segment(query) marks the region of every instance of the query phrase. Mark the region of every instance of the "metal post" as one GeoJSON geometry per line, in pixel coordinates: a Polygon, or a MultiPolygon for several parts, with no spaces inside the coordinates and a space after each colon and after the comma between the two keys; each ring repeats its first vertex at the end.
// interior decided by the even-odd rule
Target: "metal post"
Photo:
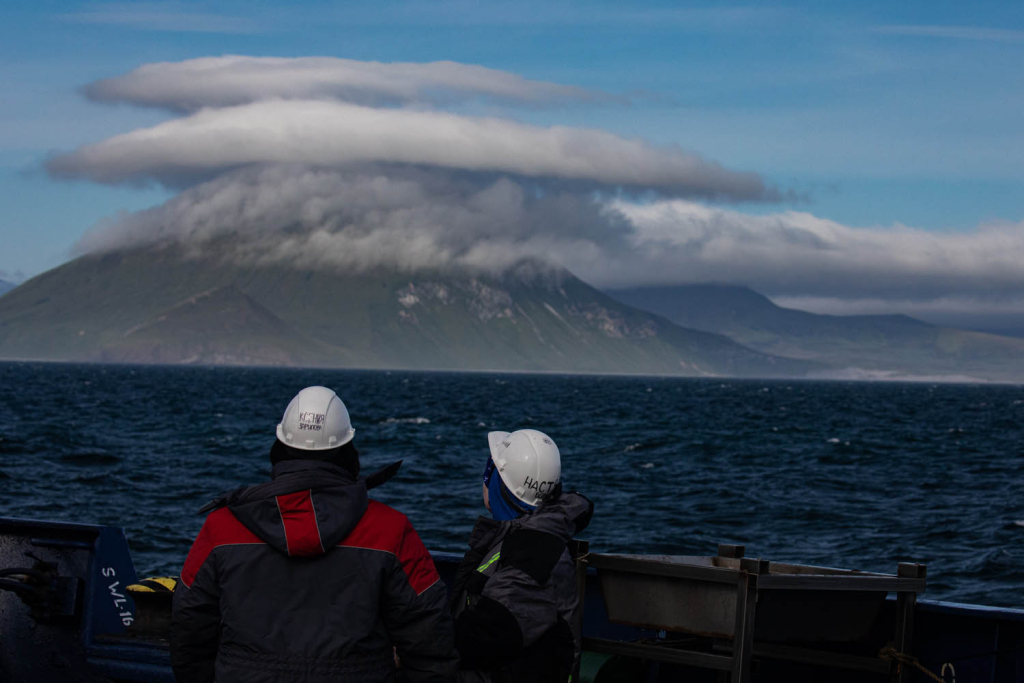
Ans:
{"type": "Polygon", "coordinates": [[[742,559],[738,578],[735,623],[732,659],[731,683],[749,683],[751,676],[751,659],[753,647],[757,594],[757,582],[759,573],[768,571],[768,562],[756,559],[742,559]]]}
{"type": "Polygon", "coordinates": [[[723,544],[719,544],[717,548],[717,553],[718,557],[727,558],[742,558],[744,555],[745,549],[744,545],[723,544]]]}
{"type": "MultiPolygon", "coordinates": [[[[913,592],[897,592],[896,622],[894,636],[894,647],[899,654],[911,654],[913,643],[913,623],[917,594],[913,592]]],[[[901,578],[912,578],[921,579],[926,578],[927,565],[910,563],[899,563],[898,567],[897,576],[901,578]]],[[[891,680],[895,683],[906,683],[911,680],[911,671],[897,663],[891,674],[891,680]]]]}
{"type": "Polygon", "coordinates": [[[576,581],[576,589],[578,601],[573,619],[575,645],[577,649],[571,674],[571,681],[575,682],[579,680],[582,652],[582,631],[586,590],[587,565],[584,559],[589,550],[589,542],[585,540],[572,539],[569,546],[571,555],[575,565],[576,581]]]}

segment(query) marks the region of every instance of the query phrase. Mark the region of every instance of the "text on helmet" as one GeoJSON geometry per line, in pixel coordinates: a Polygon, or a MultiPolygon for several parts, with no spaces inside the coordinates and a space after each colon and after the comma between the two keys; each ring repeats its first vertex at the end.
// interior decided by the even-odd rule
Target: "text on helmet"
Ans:
{"type": "Polygon", "coordinates": [[[312,412],[299,412],[299,430],[322,431],[325,419],[325,414],[312,412]]]}
{"type": "Polygon", "coordinates": [[[524,481],[524,486],[526,489],[536,491],[539,496],[543,496],[551,492],[552,488],[559,482],[555,481],[539,481],[527,476],[524,481]]]}

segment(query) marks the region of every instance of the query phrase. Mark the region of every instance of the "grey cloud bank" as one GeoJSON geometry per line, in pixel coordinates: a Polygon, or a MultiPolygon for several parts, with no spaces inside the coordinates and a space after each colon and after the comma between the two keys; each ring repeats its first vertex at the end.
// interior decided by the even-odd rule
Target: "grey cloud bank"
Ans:
{"type": "MultiPolygon", "coordinates": [[[[991,224],[969,232],[933,232],[904,226],[855,228],[802,212],[790,211],[765,215],[752,215],[680,200],[639,205],[619,201],[613,205],[636,226],[640,239],[636,247],[652,254],[670,254],[681,267],[661,283],[683,280],[690,282],[722,281],[741,282],[765,292],[781,295],[807,295],[847,298],[921,299],[962,294],[1003,294],[1024,288],[1024,223],[991,224]]],[[[656,271],[664,278],[669,266],[656,271]]]]}
{"type": "Polygon", "coordinates": [[[841,315],[905,313],[938,324],[1024,335],[1024,223],[993,223],[968,232],[934,232],[898,225],[890,227],[851,227],[801,212],[792,211],[756,216],[679,200],[639,205],[618,201],[613,207],[634,226],[630,261],[620,262],[600,273],[605,285],[622,286],[714,282],[744,284],[772,297],[778,305],[815,312],[841,315]]]}
{"type": "Polygon", "coordinates": [[[581,194],[549,187],[543,193],[510,178],[488,179],[447,171],[387,167],[338,170],[281,165],[238,170],[187,190],[157,208],[113,218],[84,235],[79,251],[103,251],[170,241],[202,254],[215,249],[240,262],[294,262],[298,267],[361,270],[381,266],[410,270],[451,266],[499,271],[525,258],[540,258],[564,266],[591,283],[608,288],[715,281],[746,284],[794,307],[832,313],[915,312],[934,319],[937,311],[1005,313],[1021,300],[1024,283],[1024,224],[993,225],[971,233],[940,234],[908,228],[853,228],[795,211],[757,216],[683,200],[602,202],[581,194]]]}
{"type": "Polygon", "coordinates": [[[441,171],[367,168],[343,171],[280,165],[242,169],[185,191],[158,207],[113,218],[89,231],[77,245],[80,252],[106,251],[172,241],[199,255],[213,249],[236,261],[261,263],[290,262],[306,268],[342,268],[359,271],[383,265],[408,270],[454,266],[499,271],[526,257],[548,257],[561,251],[627,248],[631,228],[619,214],[575,193],[550,191],[539,195],[504,177],[491,182],[441,171]]]}
{"type": "Polygon", "coordinates": [[[161,108],[177,112],[190,112],[209,107],[226,107],[274,99],[336,100],[367,105],[443,103],[476,98],[534,105],[544,105],[621,100],[611,95],[578,87],[528,79],[506,71],[448,61],[425,63],[385,63],[326,57],[285,58],[227,55],[182,61],[147,64],[125,74],[91,83],[81,90],[92,101],[161,108]]]}

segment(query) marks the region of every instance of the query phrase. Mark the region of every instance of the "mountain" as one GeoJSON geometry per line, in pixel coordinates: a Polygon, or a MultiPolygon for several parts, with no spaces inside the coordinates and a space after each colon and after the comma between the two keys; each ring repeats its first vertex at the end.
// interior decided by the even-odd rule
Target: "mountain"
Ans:
{"type": "Polygon", "coordinates": [[[856,368],[882,377],[889,375],[941,376],[1007,381],[1024,381],[1024,339],[1014,338],[932,325],[904,315],[874,315],[844,316],[822,315],[779,307],[764,296],[746,287],[711,284],[617,290],[607,292],[621,302],[665,317],[681,326],[725,335],[751,348],[770,354],[816,361],[839,368],[856,368]]]}
{"type": "Polygon", "coordinates": [[[622,304],[563,270],[528,260],[501,276],[467,272],[372,270],[364,272],[301,269],[294,266],[241,264],[210,254],[200,257],[167,247],[84,256],[29,280],[0,301],[0,357],[75,361],[244,363],[344,367],[670,374],[675,375],[800,376],[821,367],[812,362],[779,358],[753,351],[719,335],[684,329],[660,317],[622,304]]]}
{"type": "Polygon", "coordinates": [[[4,295],[8,291],[13,290],[16,286],[15,284],[8,282],[4,280],[0,280],[0,296],[4,295]]]}
{"type": "Polygon", "coordinates": [[[313,340],[303,337],[272,313],[233,286],[226,286],[202,292],[125,331],[122,337],[104,344],[98,359],[106,361],[149,363],[193,363],[239,365],[313,365],[322,355],[331,354],[334,350],[313,340]]]}
{"type": "Polygon", "coordinates": [[[1011,326],[1013,327],[999,327],[978,331],[982,331],[1000,336],[1020,338],[1024,338],[1024,327],[1011,326]]]}

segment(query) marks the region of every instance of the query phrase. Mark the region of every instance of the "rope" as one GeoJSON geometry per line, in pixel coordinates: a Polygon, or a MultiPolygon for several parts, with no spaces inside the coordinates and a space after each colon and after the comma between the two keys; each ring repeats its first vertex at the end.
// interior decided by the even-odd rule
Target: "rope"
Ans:
{"type": "Polygon", "coordinates": [[[929,678],[940,683],[946,683],[944,679],[927,668],[915,657],[911,655],[899,652],[892,646],[882,647],[878,654],[879,657],[884,660],[897,662],[898,666],[908,665],[918,669],[929,678]]]}
{"type": "Polygon", "coordinates": [[[8,590],[23,596],[31,597],[36,595],[36,589],[33,587],[19,580],[7,578],[0,578],[0,590],[8,590]]]}

